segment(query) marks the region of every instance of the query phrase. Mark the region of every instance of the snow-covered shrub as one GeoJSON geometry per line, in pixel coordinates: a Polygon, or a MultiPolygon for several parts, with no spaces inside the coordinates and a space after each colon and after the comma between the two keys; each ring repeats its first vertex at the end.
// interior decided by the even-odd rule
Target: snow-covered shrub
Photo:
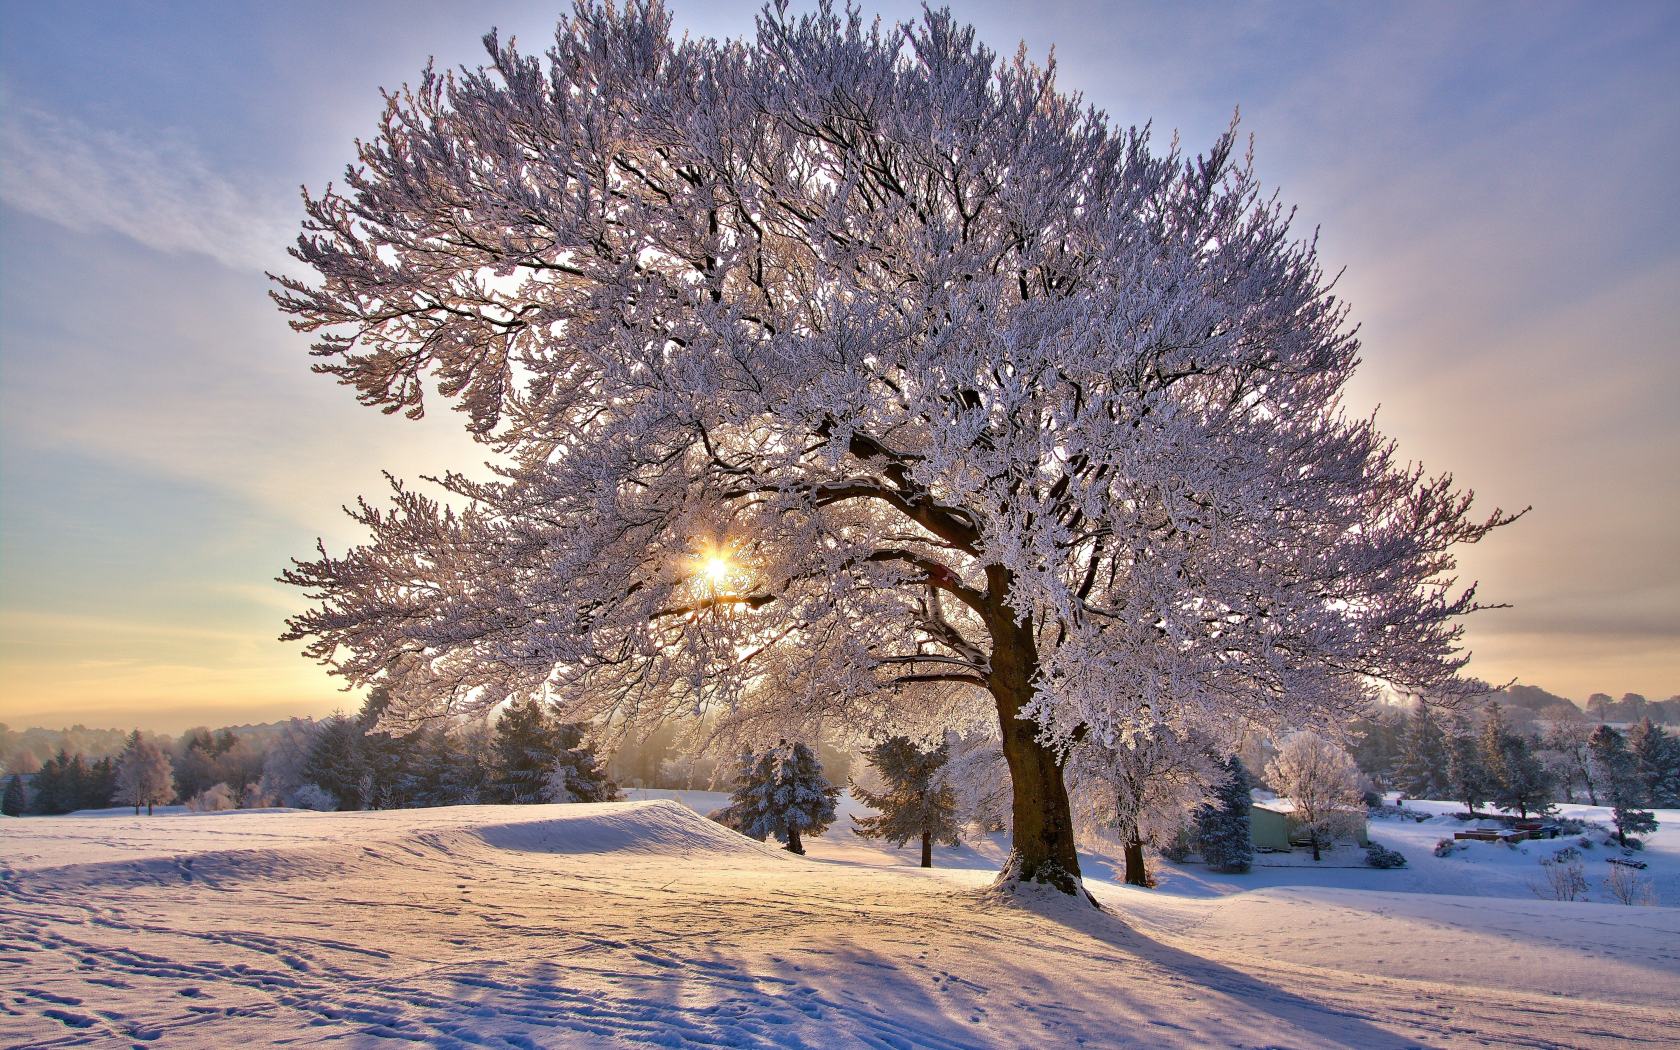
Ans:
{"type": "Polygon", "coordinates": [[[1407,862],[1405,856],[1398,851],[1389,849],[1373,842],[1367,849],[1366,864],[1372,867],[1382,869],[1391,869],[1405,867],[1407,862]]]}
{"type": "Polygon", "coordinates": [[[1577,840],[1577,845],[1584,849],[1589,849],[1593,848],[1595,844],[1590,836],[1586,835],[1582,835],[1577,840]]]}
{"type": "Polygon", "coordinates": [[[214,812],[234,809],[238,807],[232,790],[227,783],[219,783],[199,792],[187,800],[185,805],[188,812],[214,812]]]}
{"type": "Polygon", "coordinates": [[[1611,899],[1628,906],[1657,906],[1659,902],[1650,880],[1638,877],[1632,869],[1622,864],[1612,864],[1608,874],[1601,884],[1604,891],[1611,899]]]}
{"type": "Polygon", "coordinates": [[[1174,863],[1183,863],[1191,855],[1192,851],[1187,843],[1181,839],[1176,839],[1159,849],[1160,856],[1174,863]]]}
{"type": "Polygon", "coordinates": [[[338,800],[333,794],[316,784],[310,783],[300,787],[293,792],[287,803],[294,808],[318,811],[335,811],[338,807],[338,800]]]}
{"type": "Polygon", "coordinates": [[[1551,857],[1539,860],[1543,879],[1540,883],[1529,882],[1529,889],[1542,899],[1564,901],[1585,900],[1587,884],[1579,852],[1566,847],[1551,857]]]}
{"type": "Polygon", "coordinates": [[[1449,837],[1441,837],[1433,849],[1433,855],[1438,858],[1448,857],[1455,853],[1469,848],[1467,842],[1449,837]]]}
{"type": "Polygon", "coordinates": [[[1635,850],[1644,850],[1644,840],[1630,836],[1625,839],[1624,848],[1635,850]]]}

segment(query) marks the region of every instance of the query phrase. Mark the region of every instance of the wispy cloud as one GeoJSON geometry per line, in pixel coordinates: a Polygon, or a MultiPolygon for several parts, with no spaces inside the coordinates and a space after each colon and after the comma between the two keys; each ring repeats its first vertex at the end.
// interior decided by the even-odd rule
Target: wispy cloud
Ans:
{"type": "Polygon", "coordinates": [[[199,252],[235,269],[258,269],[275,266],[296,227],[278,200],[236,184],[212,169],[189,139],[177,132],[132,129],[119,131],[92,127],[76,119],[59,116],[8,97],[4,99],[5,120],[0,126],[0,199],[16,208],[80,232],[110,229],[163,252],[199,252]]]}

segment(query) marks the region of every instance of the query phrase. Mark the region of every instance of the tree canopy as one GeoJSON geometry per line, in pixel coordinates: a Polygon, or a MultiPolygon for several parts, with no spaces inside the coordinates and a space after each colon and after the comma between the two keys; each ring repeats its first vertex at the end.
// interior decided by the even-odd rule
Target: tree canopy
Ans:
{"type": "Polygon", "coordinates": [[[860,734],[995,724],[1015,787],[1010,874],[1076,891],[1078,867],[1061,764],[1074,741],[1117,743],[1137,725],[1271,725],[1350,713],[1381,683],[1442,697],[1459,689],[1458,616],[1475,609],[1474,589],[1456,586],[1452,552],[1510,517],[1470,518],[1470,495],[1402,460],[1370,419],[1347,418],[1337,401],[1360,348],[1314,252],[1241,156],[1234,127],[1199,157],[1153,147],[1147,128],[1117,128],[1022,55],[1003,61],[943,10],[894,28],[824,5],[804,17],[767,7],[752,40],[675,39],[662,6],[578,4],[543,59],[487,35],[488,68],[425,74],[395,94],[340,188],[305,198],[309,219],[293,253],[314,278],[279,277],[278,305],[317,340],[318,367],[385,412],[421,413],[429,380],[497,457],[495,481],[441,475],[441,500],[396,480],[390,509],[363,501],[354,512],[371,541],[286,572],[321,604],[291,620],[288,635],[353,683],[387,685],[395,728],[534,695],[558,697],[569,720],[641,725],[703,709],[746,742],[837,727],[860,734]]]}

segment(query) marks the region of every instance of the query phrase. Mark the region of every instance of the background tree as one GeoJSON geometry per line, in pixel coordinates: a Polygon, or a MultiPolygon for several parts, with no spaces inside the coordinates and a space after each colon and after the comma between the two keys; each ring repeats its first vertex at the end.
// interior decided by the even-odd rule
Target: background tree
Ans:
{"type": "Polygon", "coordinates": [[[1212,871],[1231,874],[1247,873],[1251,869],[1253,852],[1251,791],[1254,783],[1253,778],[1237,755],[1228,758],[1224,766],[1224,777],[1215,789],[1215,800],[1196,809],[1194,840],[1195,849],[1212,871]]]}
{"type": "Polygon", "coordinates": [[[932,868],[932,844],[958,846],[955,796],[939,779],[938,775],[948,761],[949,751],[946,743],[927,751],[920,748],[905,735],[890,737],[865,751],[864,756],[886,782],[887,789],[879,794],[851,784],[853,796],[879,812],[877,816],[853,819],[859,837],[882,838],[901,848],[913,837],[921,840],[921,867],[932,868]]]}
{"type": "Polygon", "coordinates": [[[1654,832],[1658,825],[1652,813],[1641,808],[1646,802],[1645,788],[1639,777],[1637,759],[1627,748],[1625,738],[1614,728],[1606,724],[1598,727],[1589,744],[1596,773],[1607,786],[1607,800],[1612,807],[1612,818],[1617,828],[1618,840],[1625,848],[1628,834],[1640,835],[1654,832]]]}
{"type": "Polygon", "coordinates": [[[1191,811],[1205,799],[1222,775],[1209,740],[1201,736],[1176,732],[1168,725],[1155,725],[1107,745],[1090,739],[1077,749],[1072,762],[1077,795],[1087,825],[1114,827],[1124,851],[1126,883],[1141,886],[1154,885],[1145,865],[1144,844],[1174,841],[1189,821],[1191,811]]]}
{"type": "Polygon", "coordinates": [[[0,812],[7,816],[19,817],[23,815],[27,805],[27,794],[20,774],[14,773],[7,781],[3,799],[0,799],[0,812]]]}
{"type": "Polygon", "coordinates": [[[1628,734],[1627,743],[1634,760],[1635,774],[1644,790],[1647,803],[1658,808],[1680,808],[1680,740],[1666,733],[1646,717],[1628,734]]]}
{"type": "Polygon", "coordinates": [[[805,743],[784,741],[756,757],[749,752],[742,755],[730,806],[722,812],[721,823],[761,842],[770,836],[782,841],[789,852],[803,854],[802,835],[820,835],[835,819],[834,803],[841,792],[823,777],[821,763],[805,743]]]}
{"type": "Polygon", "coordinates": [[[1335,836],[1349,832],[1354,821],[1364,819],[1357,766],[1347,753],[1316,733],[1304,731],[1293,735],[1284,743],[1268,768],[1268,779],[1278,791],[1293,803],[1295,823],[1309,835],[1315,861],[1321,859],[1321,846],[1334,844],[1335,836]]]}
{"type": "Polygon", "coordinates": [[[1078,864],[1062,762],[1071,743],[1162,722],[1182,729],[1346,716],[1368,705],[1381,681],[1436,696],[1460,691],[1457,618],[1478,606],[1451,585],[1454,549],[1510,518],[1470,519],[1470,497],[1404,463],[1373,425],[1340,409],[1359,348],[1309,242],[1291,239],[1288,215],[1239,159],[1234,129],[1192,160],[1056,91],[1053,70],[1000,60],[943,11],[891,30],[828,7],[799,18],[768,7],[752,40],[674,39],[662,6],[579,5],[560,25],[546,63],[487,36],[491,65],[396,92],[339,191],[312,198],[295,256],[319,281],[280,278],[277,302],[300,330],[319,331],[318,366],[385,411],[419,414],[428,374],[502,460],[498,481],[440,478],[456,510],[396,482],[393,510],[358,506],[371,543],[284,574],[322,602],[287,631],[353,683],[391,687],[394,729],[553,690],[574,722],[638,727],[708,708],[742,739],[840,726],[859,736],[990,708],[1013,780],[1013,847],[1000,882],[1035,878],[1077,893],[1078,864]]]}
{"type": "Polygon", "coordinates": [[[1614,703],[1613,698],[1602,692],[1591,694],[1586,703],[1586,710],[1602,723],[1607,720],[1607,713],[1610,706],[1614,703]]]}
{"type": "Polygon", "coordinates": [[[562,724],[556,740],[558,747],[554,763],[547,776],[544,800],[555,803],[575,803],[620,801],[624,797],[617,784],[608,774],[605,765],[599,761],[592,744],[585,739],[582,727],[570,724],[562,724]]]}
{"type": "Polygon", "coordinates": [[[494,726],[498,761],[492,785],[492,798],[497,802],[524,804],[548,802],[549,778],[563,749],[561,723],[549,705],[533,697],[508,705],[494,726]]]}
{"type": "Polygon", "coordinates": [[[364,790],[369,787],[369,771],[363,747],[363,729],[359,720],[347,717],[340,711],[317,723],[311,736],[308,752],[300,772],[305,784],[313,784],[335,799],[339,810],[355,811],[367,809],[371,800],[364,797],[364,790]]]}
{"type": "Polygon", "coordinates": [[[129,738],[127,747],[117,762],[114,801],[135,807],[136,816],[141,805],[146,805],[148,815],[152,815],[152,806],[159,804],[167,804],[175,799],[177,794],[170,759],[156,743],[142,738],[136,729],[129,738]]]}
{"type": "Polygon", "coordinates": [[[1480,742],[1467,721],[1459,718],[1454,725],[1454,730],[1447,743],[1447,779],[1454,799],[1464,802],[1469,813],[1475,814],[1478,808],[1490,798],[1494,791],[1494,782],[1483,761],[1480,742]]]}
{"type": "Polygon", "coordinates": [[[1590,804],[1597,805],[1595,786],[1589,770],[1590,751],[1589,744],[1594,727],[1575,709],[1562,710],[1551,708],[1543,725],[1541,759],[1561,785],[1565,801],[1575,801],[1577,783],[1587,793],[1590,804]]]}
{"type": "Polygon", "coordinates": [[[1437,799],[1449,797],[1448,758],[1445,736],[1428,705],[1420,704],[1415,712],[1405,720],[1400,735],[1400,757],[1395,774],[1395,785],[1410,797],[1422,799],[1437,799]]]}

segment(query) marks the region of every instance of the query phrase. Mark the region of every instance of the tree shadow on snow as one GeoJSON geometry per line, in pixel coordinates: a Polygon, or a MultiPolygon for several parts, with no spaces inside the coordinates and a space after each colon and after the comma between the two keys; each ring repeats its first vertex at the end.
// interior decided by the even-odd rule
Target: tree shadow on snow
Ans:
{"type": "Polygon", "coordinates": [[[1031,912],[1124,953],[1153,964],[1203,989],[1241,1002],[1305,1032],[1365,1050],[1405,1050],[1428,1047],[1428,1043],[1383,1029],[1359,1014],[1291,992],[1252,975],[1154,939],[1131,926],[1112,912],[1097,910],[1054,891],[1035,892],[1031,889],[1013,895],[1013,902],[1031,912]]]}

